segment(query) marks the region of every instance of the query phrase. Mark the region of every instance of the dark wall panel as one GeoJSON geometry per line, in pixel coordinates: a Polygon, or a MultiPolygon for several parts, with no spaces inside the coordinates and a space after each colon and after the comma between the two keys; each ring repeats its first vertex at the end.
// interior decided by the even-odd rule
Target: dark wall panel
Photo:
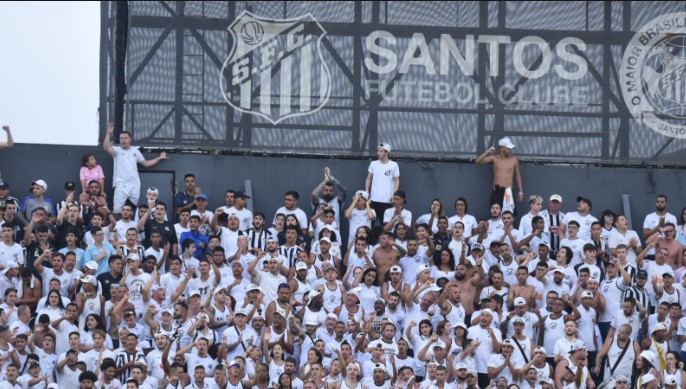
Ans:
{"type": "MultiPolygon", "coordinates": [[[[159,164],[151,170],[174,171],[178,182],[175,188],[182,190],[183,175],[189,172],[195,173],[199,184],[210,199],[209,207],[213,209],[222,204],[224,192],[229,188],[243,190],[245,180],[252,180],[253,211],[263,211],[269,219],[282,203],[283,193],[289,189],[297,190],[301,195],[300,207],[309,212],[309,192],[323,179],[323,166],[329,166],[336,177],[349,188],[349,199],[355,190],[363,188],[369,160],[353,160],[277,157],[225,156],[197,154],[170,154],[170,159],[159,164]]],[[[654,196],[661,192],[669,196],[669,211],[678,215],[686,204],[686,193],[683,189],[686,177],[683,169],[622,168],[536,165],[524,165],[522,171],[526,195],[539,194],[547,199],[553,192],[561,194],[565,202],[563,209],[567,211],[575,207],[574,198],[580,194],[590,198],[594,203],[593,214],[597,216],[606,208],[622,212],[621,194],[630,194],[634,229],[641,230],[644,215],[654,210],[654,196]]],[[[471,213],[478,217],[487,215],[490,183],[492,179],[491,166],[480,166],[472,163],[408,162],[400,160],[401,188],[407,192],[408,207],[416,217],[427,212],[431,200],[435,197],[441,198],[451,215],[454,211],[452,204],[457,196],[468,198],[471,213]]],[[[111,187],[112,159],[100,148],[33,145],[18,145],[13,148],[0,152],[0,168],[15,197],[23,198],[32,180],[45,179],[49,185],[48,196],[56,200],[63,196],[63,185],[66,180],[77,180],[82,154],[94,151],[107,176],[107,185],[111,187]]],[[[520,210],[526,211],[527,203],[520,203],[520,210]]],[[[157,154],[143,153],[149,159],[157,154]]]]}

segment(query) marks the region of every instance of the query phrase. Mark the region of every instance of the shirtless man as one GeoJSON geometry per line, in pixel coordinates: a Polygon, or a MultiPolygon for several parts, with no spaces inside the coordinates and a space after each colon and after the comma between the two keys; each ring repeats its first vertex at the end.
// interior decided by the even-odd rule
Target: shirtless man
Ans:
{"type": "Polygon", "coordinates": [[[669,252],[667,263],[671,265],[675,268],[680,268],[683,264],[683,247],[680,242],[676,240],[676,226],[672,222],[668,222],[659,230],[665,237],[661,237],[657,234],[651,235],[646,241],[647,245],[656,241],[656,247],[655,252],[659,252],[663,248],[669,252]]]}
{"type": "Polygon", "coordinates": [[[468,302],[464,305],[465,315],[469,318],[475,309],[473,302],[475,297],[480,290],[479,286],[481,280],[484,276],[483,268],[481,265],[481,259],[479,257],[477,266],[467,266],[463,263],[458,264],[456,268],[455,277],[456,277],[455,282],[458,286],[461,293],[461,301],[468,302]]]}
{"type": "Polygon", "coordinates": [[[398,265],[399,259],[406,254],[406,250],[401,246],[395,243],[395,239],[390,233],[384,232],[380,238],[378,247],[375,250],[373,254],[373,258],[378,274],[380,280],[384,280],[386,274],[393,265],[398,265]]]}
{"type": "Polygon", "coordinates": [[[493,183],[493,190],[491,198],[491,204],[496,203],[501,204],[503,212],[507,210],[514,212],[515,206],[513,196],[513,175],[516,180],[519,190],[517,198],[518,203],[524,200],[524,194],[518,158],[512,154],[512,150],[515,146],[509,138],[501,138],[498,143],[500,147],[500,154],[495,154],[495,148],[491,147],[476,159],[476,164],[484,164],[493,163],[494,178],[493,183]]]}
{"type": "MultiPolygon", "coordinates": [[[[535,306],[535,302],[537,298],[538,293],[533,285],[526,284],[529,276],[528,268],[524,266],[520,266],[516,271],[516,276],[518,283],[510,286],[508,300],[508,306],[509,310],[514,310],[514,302],[517,297],[523,297],[529,307],[535,306]]],[[[538,296],[540,300],[542,297],[538,296]]]]}

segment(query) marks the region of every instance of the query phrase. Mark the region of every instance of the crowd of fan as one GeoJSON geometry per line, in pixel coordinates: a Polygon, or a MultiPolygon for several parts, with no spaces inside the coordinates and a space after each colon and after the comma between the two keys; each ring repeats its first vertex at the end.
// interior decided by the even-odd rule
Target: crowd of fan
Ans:
{"type": "MultiPolygon", "coordinates": [[[[228,190],[221,204],[210,204],[193,174],[185,174],[184,187],[169,205],[158,200],[158,189],[148,188],[145,201],[137,206],[140,189],[136,165],[151,166],[168,156],[146,161],[123,132],[118,147],[110,144],[111,127],[103,146],[115,159],[113,200],[104,195],[106,176],[92,154],[85,156],[79,182],[66,182],[62,201],[55,202],[45,197],[48,185],[43,179],[31,183],[29,196],[14,198],[6,181],[1,183],[2,237],[0,244],[0,388],[130,388],[329,389],[594,388],[600,383],[609,388],[686,388],[686,316],[684,249],[686,245],[686,208],[676,217],[667,211],[667,196],[656,196],[655,212],[645,216],[642,232],[631,231],[626,217],[608,210],[594,218],[591,200],[580,196],[565,214],[561,195],[531,196],[520,217],[494,203],[481,219],[471,215],[467,199],[458,197],[452,210],[436,198],[419,218],[405,207],[398,165],[389,159],[390,145],[382,144],[369,168],[366,184],[346,205],[346,189],[328,169],[306,202],[294,190],[285,192],[284,205],[272,215],[248,210],[246,192],[228,190]],[[305,202],[312,208],[308,213],[298,207],[305,202]]],[[[214,178],[197,175],[200,182],[214,178]]]]}

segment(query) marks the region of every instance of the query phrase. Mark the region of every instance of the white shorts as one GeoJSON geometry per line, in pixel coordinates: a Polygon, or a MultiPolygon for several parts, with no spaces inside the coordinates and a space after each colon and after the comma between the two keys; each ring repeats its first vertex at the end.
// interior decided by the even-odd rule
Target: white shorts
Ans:
{"type": "Polygon", "coordinates": [[[502,212],[507,211],[514,212],[515,208],[515,204],[513,196],[512,188],[506,188],[504,194],[503,199],[503,203],[502,212]]]}
{"type": "Polygon", "coordinates": [[[121,213],[122,206],[125,204],[127,199],[131,201],[134,205],[138,206],[138,201],[140,197],[140,185],[120,184],[115,187],[113,203],[113,213],[121,213]]]}

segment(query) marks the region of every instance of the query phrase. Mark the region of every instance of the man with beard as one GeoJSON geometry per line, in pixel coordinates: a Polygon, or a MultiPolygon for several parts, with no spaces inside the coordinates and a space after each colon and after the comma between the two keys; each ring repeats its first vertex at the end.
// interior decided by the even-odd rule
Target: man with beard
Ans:
{"type": "Polygon", "coordinates": [[[586,347],[583,341],[577,337],[577,326],[576,322],[572,321],[566,321],[564,329],[564,337],[557,339],[554,344],[554,348],[555,362],[557,363],[566,356],[566,351],[571,349],[572,347],[584,345],[582,346],[586,347]]]}
{"type": "MultiPolygon", "coordinates": [[[[403,280],[406,284],[411,285],[415,284],[416,280],[416,276],[418,273],[418,268],[422,265],[428,265],[429,258],[426,255],[426,253],[419,253],[419,245],[417,239],[408,239],[407,244],[407,250],[404,256],[399,260],[398,265],[401,269],[401,273],[403,276],[403,280]]],[[[364,246],[366,249],[366,241],[364,246]]],[[[357,249],[357,242],[356,247],[357,249]]]]}
{"type": "Polygon", "coordinates": [[[407,252],[402,246],[396,243],[395,238],[390,232],[383,232],[380,238],[379,243],[373,255],[373,260],[376,265],[378,277],[384,277],[390,268],[394,265],[399,263],[400,258],[404,256],[407,252]]]}
{"type": "Polygon", "coordinates": [[[551,314],[541,318],[542,322],[540,326],[538,345],[543,346],[547,352],[548,363],[552,363],[555,356],[555,342],[565,335],[565,323],[569,321],[574,322],[580,315],[575,305],[571,304],[571,297],[567,300],[557,297],[548,309],[551,309],[551,314]],[[566,315],[563,312],[569,300],[569,306],[573,309],[574,313],[566,315]]]}
{"type": "Polygon", "coordinates": [[[465,323],[465,309],[461,304],[461,291],[459,286],[456,281],[450,281],[444,288],[436,303],[440,308],[440,313],[443,317],[454,325],[458,323],[465,323]]]}
{"type": "Polygon", "coordinates": [[[340,218],[339,218],[341,207],[345,200],[347,190],[332,174],[331,169],[324,167],[324,179],[312,190],[311,197],[312,209],[315,210],[320,204],[324,204],[332,209],[335,213],[335,218],[336,224],[340,226],[340,218]],[[335,186],[338,186],[341,192],[337,195],[335,193],[335,186]]]}
{"type": "Polygon", "coordinates": [[[500,338],[502,339],[501,333],[498,329],[494,329],[491,325],[494,313],[491,309],[487,308],[481,311],[480,319],[478,324],[473,326],[468,329],[468,338],[473,342],[477,342],[476,354],[474,358],[476,362],[476,370],[478,373],[479,387],[485,387],[489,385],[490,379],[488,372],[488,363],[492,355],[500,354],[501,348],[500,338]]]}
{"type": "Polygon", "coordinates": [[[488,362],[488,377],[494,379],[497,377],[505,377],[508,382],[512,382],[519,376],[521,367],[525,364],[520,360],[513,357],[514,345],[511,339],[505,339],[502,343],[502,351],[500,354],[492,355],[488,362]]]}
{"type": "MultiPolygon", "coordinates": [[[[656,211],[647,215],[644,220],[643,227],[643,238],[647,240],[654,235],[658,235],[658,237],[664,238],[664,235],[661,230],[665,227],[666,223],[672,223],[673,225],[677,225],[677,220],[674,215],[666,211],[667,205],[667,196],[663,194],[656,195],[655,207],[656,211]]],[[[655,251],[653,247],[646,255],[646,259],[652,260],[655,256],[655,251]]]]}
{"type": "Polygon", "coordinates": [[[460,291],[461,300],[466,301],[468,305],[464,306],[466,320],[469,319],[474,311],[474,300],[477,295],[477,290],[484,275],[484,271],[481,265],[481,258],[479,258],[476,266],[469,266],[466,264],[458,264],[456,268],[455,277],[455,283],[460,291]]]}
{"type": "Polygon", "coordinates": [[[387,299],[387,303],[385,311],[386,315],[385,315],[390,321],[396,325],[396,337],[401,339],[402,335],[402,330],[406,321],[405,318],[405,311],[401,307],[401,298],[398,292],[394,291],[389,294],[387,299]]]}

